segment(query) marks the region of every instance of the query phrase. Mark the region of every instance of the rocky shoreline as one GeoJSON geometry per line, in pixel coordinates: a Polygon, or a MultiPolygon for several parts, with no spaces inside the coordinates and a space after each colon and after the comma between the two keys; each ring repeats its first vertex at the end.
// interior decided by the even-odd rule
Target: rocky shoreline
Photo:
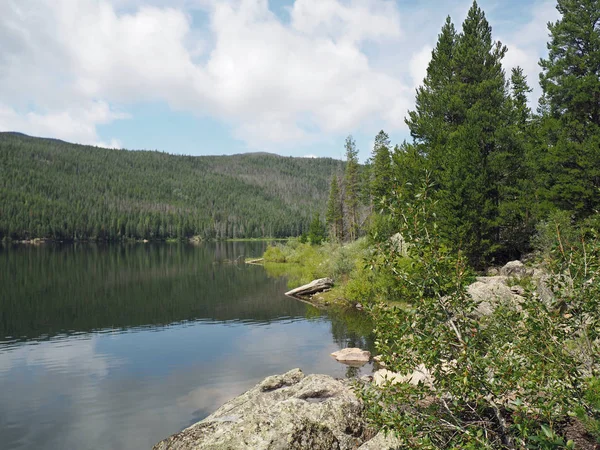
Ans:
{"type": "MultiPolygon", "coordinates": [[[[358,381],[336,379],[326,375],[306,375],[298,368],[284,374],[268,377],[252,389],[226,403],[207,418],[156,444],[153,450],[187,450],[240,449],[273,450],[283,449],[344,450],[390,450],[399,448],[399,442],[395,437],[381,433],[369,427],[363,415],[363,404],[356,395],[354,383],[362,383],[365,388],[371,382],[379,386],[389,383],[431,383],[431,376],[426,367],[417,367],[412,374],[397,374],[384,368],[358,381]]],[[[499,305],[505,302],[519,303],[525,290],[519,283],[525,281],[533,285],[541,301],[546,301],[550,292],[545,285],[546,277],[543,271],[527,268],[519,261],[512,261],[501,268],[492,270],[486,277],[480,277],[468,287],[468,293],[480,304],[475,313],[479,317],[490,314],[499,305]]],[[[310,302],[316,293],[331,288],[334,280],[320,279],[288,293],[310,302]]],[[[332,355],[339,361],[370,359],[370,354],[359,349],[345,349],[332,355]]]]}
{"type": "Polygon", "coordinates": [[[390,450],[398,448],[399,442],[392,436],[386,436],[368,427],[363,415],[363,404],[356,396],[351,380],[339,380],[327,375],[306,375],[298,368],[283,374],[268,377],[247,392],[229,401],[205,419],[156,444],[153,450],[206,450],[227,449],[280,450],[286,449],[339,450],[390,450]]]}

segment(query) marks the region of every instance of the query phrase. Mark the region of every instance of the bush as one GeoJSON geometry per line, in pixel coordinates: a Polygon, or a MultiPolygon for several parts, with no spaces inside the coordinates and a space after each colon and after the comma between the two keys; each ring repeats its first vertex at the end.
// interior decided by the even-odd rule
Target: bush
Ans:
{"type": "Polygon", "coordinates": [[[409,305],[401,308],[379,303],[371,310],[375,323],[376,345],[388,369],[402,374],[411,373],[422,364],[430,373],[430,383],[388,385],[382,388],[370,386],[360,391],[369,417],[378,427],[396,432],[407,448],[459,448],[463,449],[508,448],[572,448],[574,444],[561,437],[559,424],[578,410],[590,429],[595,429],[598,410],[594,410],[596,397],[595,384],[585,390],[585,380],[598,372],[600,324],[600,242],[589,229],[586,240],[565,241],[571,231],[560,232],[564,222],[555,227],[556,238],[552,241],[549,228],[544,236],[555,299],[544,303],[531,291],[519,304],[499,305],[491,315],[478,318],[474,313],[478,305],[467,295],[465,287],[471,280],[471,273],[462,254],[450,251],[439,239],[426,185],[411,205],[398,201],[390,207],[390,212],[403,221],[402,234],[409,243],[410,267],[405,266],[407,259],[400,257],[391,245],[383,245],[373,264],[396,276],[394,291],[412,295],[409,305]]]}
{"type": "Polygon", "coordinates": [[[263,256],[264,260],[268,262],[273,262],[282,263],[286,262],[286,257],[282,249],[279,245],[274,246],[269,246],[265,252],[263,256]]]}

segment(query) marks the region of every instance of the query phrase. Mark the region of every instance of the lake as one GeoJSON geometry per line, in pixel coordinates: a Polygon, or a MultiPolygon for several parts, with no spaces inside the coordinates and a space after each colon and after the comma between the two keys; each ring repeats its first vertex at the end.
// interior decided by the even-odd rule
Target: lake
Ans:
{"type": "Polygon", "coordinates": [[[209,415],[223,403],[255,385],[262,378],[299,367],[306,373],[325,373],[337,377],[358,376],[372,371],[370,364],[356,370],[336,362],[329,353],[350,345],[372,349],[371,326],[361,314],[326,312],[282,295],[288,288],[286,278],[270,278],[263,267],[243,264],[244,258],[261,256],[265,242],[220,242],[202,244],[60,245],[0,247],[0,445],[4,450],[25,449],[150,449],[156,442],[209,415]]]}

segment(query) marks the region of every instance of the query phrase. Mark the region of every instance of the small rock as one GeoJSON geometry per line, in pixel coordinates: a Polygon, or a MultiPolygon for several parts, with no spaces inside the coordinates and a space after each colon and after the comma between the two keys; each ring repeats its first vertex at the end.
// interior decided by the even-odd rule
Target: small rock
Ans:
{"type": "Polygon", "coordinates": [[[259,385],[259,387],[262,392],[266,392],[278,389],[285,386],[291,386],[296,384],[304,378],[304,375],[300,369],[294,369],[282,375],[276,375],[265,378],[259,385]]]}
{"type": "Polygon", "coordinates": [[[363,309],[363,305],[360,303],[356,303],[355,307],[357,308],[355,309],[361,310],[363,309]]]}
{"type": "Polygon", "coordinates": [[[383,432],[379,432],[377,435],[359,447],[358,450],[397,450],[401,449],[401,441],[392,433],[388,433],[387,435],[383,432]]]}
{"type": "Polygon", "coordinates": [[[411,374],[405,375],[385,369],[381,369],[374,373],[373,382],[378,386],[388,383],[394,384],[401,383],[408,383],[415,385],[422,383],[428,386],[432,386],[434,381],[433,376],[427,368],[421,363],[411,374]]]}
{"type": "Polygon", "coordinates": [[[371,356],[370,352],[359,348],[346,348],[339,351],[330,354],[338,361],[345,363],[350,362],[354,362],[367,363],[371,356]]]}
{"type": "Polygon", "coordinates": [[[385,369],[380,369],[374,373],[373,378],[374,385],[381,386],[387,383],[395,384],[407,382],[407,377],[401,374],[385,369]]]}
{"type": "Polygon", "coordinates": [[[516,295],[506,284],[508,278],[505,276],[496,276],[494,277],[477,277],[477,281],[467,287],[467,292],[478,305],[473,314],[478,317],[491,315],[499,304],[517,302],[523,298],[516,295]]]}
{"type": "Polygon", "coordinates": [[[382,360],[383,359],[382,355],[377,355],[373,357],[374,362],[379,366],[385,369],[386,365],[382,360]]]}
{"type": "Polygon", "coordinates": [[[525,294],[525,289],[522,287],[518,285],[516,285],[511,287],[510,288],[511,292],[512,292],[517,295],[522,296],[526,295],[525,294]]]}
{"type": "Polygon", "coordinates": [[[500,275],[500,271],[499,269],[495,267],[492,267],[487,270],[487,276],[496,276],[500,275]]]}

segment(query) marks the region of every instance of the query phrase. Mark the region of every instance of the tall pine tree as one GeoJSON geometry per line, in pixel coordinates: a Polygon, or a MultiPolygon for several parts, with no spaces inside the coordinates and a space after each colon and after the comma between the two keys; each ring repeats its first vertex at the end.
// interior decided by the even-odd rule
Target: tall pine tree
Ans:
{"type": "Polygon", "coordinates": [[[329,198],[327,203],[326,220],[329,230],[329,236],[331,241],[338,242],[343,240],[343,207],[339,184],[337,175],[334,175],[331,182],[329,198]]]}
{"type": "Polygon", "coordinates": [[[358,235],[359,220],[358,218],[359,196],[359,170],[358,151],[354,140],[352,136],[348,136],[345,141],[346,159],[346,164],[344,178],[345,188],[344,193],[344,197],[348,220],[348,231],[350,240],[355,240],[358,235]]]}
{"type": "Polygon", "coordinates": [[[381,199],[389,195],[391,189],[392,175],[391,164],[390,141],[389,137],[382,129],[375,138],[374,147],[372,153],[372,173],[371,190],[372,200],[377,212],[380,208],[381,199]]]}
{"type": "Polygon", "coordinates": [[[560,209],[571,211],[579,217],[585,217],[600,209],[600,2],[596,0],[558,0],[557,8],[562,17],[556,22],[549,24],[551,39],[548,45],[549,57],[540,61],[542,69],[540,80],[547,106],[545,121],[546,140],[545,150],[541,156],[545,189],[543,193],[547,199],[560,209]]]}
{"type": "Polygon", "coordinates": [[[506,52],[506,47],[492,39],[492,30],[482,10],[474,1],[463,24],[461,33],[457,34],[449,18],[445,22],[434,50],[423,85],[417,92],[416,110],[408,114],[407,123],[437,186],[437,212],[442,218],[443,227],[440,231],[449,242],[465,251],[475,265],[483,264],[504,252],[503,244],[506,240],[506,229],[510,227],[501,214],[503,202],[514,197],[514,193],[505,188],[514,180],[508,168],[520,165],[522,153],[512,136],[512,107],[501,62],[506,52]]]}
{"type": "MultiPolygon", "coordinates": [[[[415,101],[415,111],[410,111],[406,121],[418,150],[426,156],[429,163],[440,164],[440,155],[455,124],[453,110],[456,106],[452,104],[452,88],[454,80],[454,56],[457,34],[450,17],[448,17],[438,37],[438,41],[433,51],[427,70],[427,76],[423,81],[423,85],[418,88],[415,101]]],[[[439,167],[428,167],[432,170],[439,169],[439,167]]]]}

